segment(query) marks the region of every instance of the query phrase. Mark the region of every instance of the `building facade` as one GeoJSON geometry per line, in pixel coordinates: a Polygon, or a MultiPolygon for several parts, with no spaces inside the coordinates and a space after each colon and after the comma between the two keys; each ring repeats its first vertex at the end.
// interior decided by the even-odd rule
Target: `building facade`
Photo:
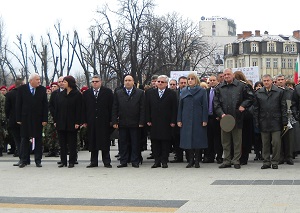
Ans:
{"type": "Polygon", "coordinates": [[[292,36],[276,35],[269,35],[266,30],[263,35],[257,29],[253,35],[251,31],[245,31],[244,30],[242,34],[238,34],[237,39],[233,42],[227,43],[224,48],[224,62],[225,68],[234,68],[245,67],[258,66],[259,70],[261,76],[265,74],[270,74],[271,76],[275,76],[279,74],[283,74],[288,77],[292,78],[295,70],[295,66],[297,58],[298,53],[300,53],[300,30],[294,31],[292,36]]]}

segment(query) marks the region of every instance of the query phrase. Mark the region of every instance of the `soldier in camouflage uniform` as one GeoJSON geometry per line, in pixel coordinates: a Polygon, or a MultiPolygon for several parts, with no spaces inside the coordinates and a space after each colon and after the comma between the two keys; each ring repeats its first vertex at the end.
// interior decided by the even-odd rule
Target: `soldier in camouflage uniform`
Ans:
{"type": "MultiPolygon", "coordinates": [[[[48,152],[48,154],[44,156],[46,157],[59,157],[58,153],[59,147],[58,139],[57,134],[56,127],[55,129],[53,118],[49,109],[48,114],[48,121],[47,125],[43,127],[43,139],[44,149],[49,151],[48,152]]],[[[48,103],[51,95],[51,93],[50,92],[47,96],[48,101],[48,103]]]]}
{"type": "Polygon", "coordinates": [[[1,92],[0,95],[0,157],[4,155],[3,154],[2,151],[3,153],[4,144],[4,140],[7,133],[6,132],[5,125],[6,127],[6,123],[5,106],[5,97],[1,92]]]}

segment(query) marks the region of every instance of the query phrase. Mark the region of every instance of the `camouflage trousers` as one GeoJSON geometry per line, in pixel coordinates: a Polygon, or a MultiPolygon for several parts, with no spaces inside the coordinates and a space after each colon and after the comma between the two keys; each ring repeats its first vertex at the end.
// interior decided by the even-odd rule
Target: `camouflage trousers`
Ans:
{"type": "Polygon", "coordinates": [[[48,123],[43,129],[43,138],[44,150],[49,150],[49,152],[56,152],[60,149],[59,145],[57,132],[53,123],[48,123]]]}

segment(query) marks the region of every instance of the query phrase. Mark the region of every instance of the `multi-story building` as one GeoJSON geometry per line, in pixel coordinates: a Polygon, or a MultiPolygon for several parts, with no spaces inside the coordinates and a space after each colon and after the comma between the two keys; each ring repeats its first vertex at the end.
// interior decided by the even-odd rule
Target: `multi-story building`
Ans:
{"type": "Polygon", "coordinates": [[[234,20],[224,17],[215,16],[211,17],[206,17],[202,16],[199,23],[200,31],[201,36],[204,41],[209,44],[212,50],[211,57],[208,57],[207,60],[203,60],[203,64],[202,62],[197,71],[204,72],[211,72],[222,71],[224,67],[224,47],[227,43],[231,43],[236,40],[236,25],[234,20]]]}
{"type": "Polygon", "coordinates": [[[276,35],[269,35],[266,30],[262,35],[259,30],[256,30],[254,35],[251,31],[243,31],[243,33],[238,35],[236,40],[232,42],[226,44],[224,50],[224,64],[226,68],[236,68],[245,67],[258,66],[260,76],[266,74],[270,74],[271,76],[275,76],[279,74],[283,74],[287,76],[292,77],[294,73],[297,56],[300,52],[300,30],[294,31],[292,36],[276,35]]]}

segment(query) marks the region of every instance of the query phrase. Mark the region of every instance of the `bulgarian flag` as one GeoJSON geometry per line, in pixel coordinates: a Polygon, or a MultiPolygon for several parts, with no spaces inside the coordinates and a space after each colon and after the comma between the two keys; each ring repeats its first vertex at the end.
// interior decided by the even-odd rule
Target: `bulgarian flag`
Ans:
{"type": "Polygon", "coordinates": [[[299,83],[298,80],[298,76],[300,61],[300,57],[298,52],[297,60],[295,66],[294,80],[295,84],[299,83]]]}

